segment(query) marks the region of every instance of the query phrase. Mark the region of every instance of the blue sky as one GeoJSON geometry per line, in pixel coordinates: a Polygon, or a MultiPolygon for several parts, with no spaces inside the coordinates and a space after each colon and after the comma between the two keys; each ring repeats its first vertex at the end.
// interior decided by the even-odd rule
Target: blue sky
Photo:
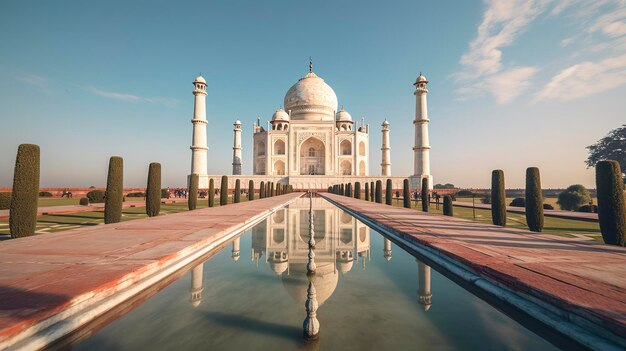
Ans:
{"type": "Polygon", "coordinates": [[[457,1],[190,1],[178,2],[152,1],[11,1],[0,1],[0,119],[2,127],[0,142],[0,187],[11,185],[15,151],[20,143],[36,143],[42,147],[42,186],[104,186],[109,155],[119,155],[125,158],[125,186],[144,186],[148,162],[162,162],[164,187],[183,185],[190,166],[191,117],[193,112],[192,80],[200,71],[208,81],[209,173],[230,173],[232,152],[232,123],[238,118],[244,123],[244,173],[251,173],[251,125],[258,115],[266,121],[281,104],[288,88],[307,72],[309,56],[313,56],[315,72],[334,88],[340,103],[357,119],[364,115],[371,128],[371,175],[380,174],[380,125],[385,117],[391,122],[392,174],[409,175],[412,171],[414,97],[411,84],[422,70],[429,80],[429,107],[431,143],[431,168],[436,182],[448,182],[467,187],[488,187],[491,169],[504,168],[508,187],[523,187],[525,167],[540,166],[544,187],[563,187],[575,183],[594,186],[593,170],[585,169],[586,147],[626,121],[626,2],[617,0],[457,1]]]}

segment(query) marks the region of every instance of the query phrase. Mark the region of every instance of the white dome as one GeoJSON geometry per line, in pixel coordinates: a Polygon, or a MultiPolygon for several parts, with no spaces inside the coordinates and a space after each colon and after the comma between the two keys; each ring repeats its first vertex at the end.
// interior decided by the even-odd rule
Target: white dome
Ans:
{"type": "Polygon", "coordinates": [[[200,75],[195,78],[194,83],[198,83],[197,82],[206,84],[206,80],[200,75]]]}
{"type": "Polygon", "coordinates": [[[289,116],[283,109],[279,109],[273,114],[272,119],[272,121],[289,121],[289,116]]]}
{"type": "Polygon", "coordinates": [[[383,123],[382,122],[382,126],[386,126],[389,125],[389,122],[385,119],[383,123]]]}
{"type": "Polygon", "coordinates": [[[350,122],[352,121],[352,117],[351,116],[346,110],[342,108],[336,115],[336,120],[339,121],[346,121],[350,122]]]}
{"type": "Polygon", "coordinates": [[[334,112],[337,110],[338,104],[337,96],[331,87],[325,83],[323,79],[319,77],[313,72],[310,72],[302,78],[287,91],[284,100],[284,107],[287,111],[291,110],[292,119],[319,119],[320,116],[325,117],[334,118],[334,112]]]}
{"type": "Polygon", "coordinates": [[[428,82],[425,76],[420,72],[420,74],[416,80],[415,84],[423,82],[425,83],[429,83],[428,82]]]}
{"type": "MultiPolygon", "coordinates": [[[[307,290],[309,281],[307,274],[306,263],[298,263],[290,265],[290,275],[282,274],[282,280],[283,286],[292,299],[300,305],[304,305],[307,297],[307,290]]],[[[332,295],[336,288],[338,283],[338,275],[334,268],[334,262],[317,263],[316,273],[311,278],[316,289],[316,295],[319,306],[322,306],[327,299],[332,295]]]]}

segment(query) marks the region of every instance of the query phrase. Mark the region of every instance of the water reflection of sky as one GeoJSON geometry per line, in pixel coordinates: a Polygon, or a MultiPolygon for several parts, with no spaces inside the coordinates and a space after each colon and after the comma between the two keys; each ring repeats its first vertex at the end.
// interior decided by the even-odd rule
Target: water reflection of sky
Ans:
{"type": "Polygon", "coordinates": [[[320,198],[314,198],[315,258],[317,269],[314,280],[319,306],[317,316],[320,323],[320,337],[317,343],[305,345],[302,338],[302,323],[306,313],[304,307],[308,282],[306,271],[308,248],[308,199],[301,199],[287,208],[279,211],[238,239],[207,262],[194,268],[187,274],[129,313],[116,320],[79,345],[77,349],[92,350],[164,350],[181,349],[284,350],[318,348],[326,350],[420,349],[437,350],[551,350],[553,346],[408,254],[360,222],[320,198]]]}

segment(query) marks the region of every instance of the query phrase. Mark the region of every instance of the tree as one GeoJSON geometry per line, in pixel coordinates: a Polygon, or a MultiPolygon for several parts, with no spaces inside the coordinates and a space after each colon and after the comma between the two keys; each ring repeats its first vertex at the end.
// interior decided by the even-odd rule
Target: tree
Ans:
{"type": "Polygon", "coordinates": [[[422,211],[425,212],[429,212],[430,199],[429,196],[429,179],[427,178],[422,178],[421,187],[421,191],[422,211]]]}
{"type": "Polygon", "coordinates": [[[447,216],[453,216],[453,206],[452,197],[449,195],[445,195],[443,198],[443,214],[447,216]]]}
{"type": "Polygon", "coordinates": [[[109,159],[109,166],[107,180],[107,184],[105,196],[105,201],[104,220],[105,224],[121,222],[123,199],[123,159],[120,157],[114,156],[109,159]]]}
{"type": "Polygon", "coordinates": [[[240,202],[241,192],[241,188],[240,179],[237,179],[235,185],[235,189],[233,201],[234,203],[238,203],[240,202]]]}
{"type": "Polygon", "coordinates": [[[221,177],[220,194],[220,206],[224,206],[228,204],[228,178],[225,174],[221,177]]]}
{"type": "Polygon", "coordinates": [[[365,182],[365,187],[364,191],[365,195],[365,201],[370,201],[370,195],[369,182],[365,182]]]}
{"type": "Polygon", "coordinates": [[[260,182],[260,187],[259,198],[261,199],[265,198],[265,182],[263,181],[260,182]]]}
{"type": "Polygon", "coordinates": [[[356,182],[354,188],[354,197],[357,199],[361,199],[361,184],[360,182],[356,182]]]}
{"type": "Polygon", "coordinates": [[[161,164],[154,162],[149,164],[149,168],[147,184],[146,191],[146,214],[150,217],[158,216],[160,211],[161,197],[161,164]]]}
{"type": "Polygon", "coordinates": [[[605,160],[615,160],[621,165],[620,169],[622,180],[626,183],[625,173],[626,175],[626,124],[623,124],[622,126],[610,131],[606,136],[594,144],[587,147],[589,154],[588,158],[585,162],[588,168],[593,167],[600,161],[605,160]]]}
{"type": "Polygon", "coordinates": [[[10,233],[12,238],[30,236],[35,234],[37,218],[38,198],[40,175],[40,149],[38,145],[30,144],[21,144],[18,148],[14,170],[13,186],[11,195],[11,199],[9,221],[10,233]]]}
{"type": "Polygon", "coordinates": [[[189,179],[189,183],[188,202],[188,208],[190,211],[195,210],[197,206],[198,190],[199,177],[198,174],[192,174],[189,179]]]}
{"type": "Polygon", "coordinates": [[[373,202],[375,201],[375,184],[372,180],[370,183],[370,201],[373,202]]]}
{"type": "Polygon", "coordinates": [[[581,205],[587,204],[591,202],[591,197],[589,192],[584,186],[579,184],[575,184],[570,186],[564,191],[559,194],[558,198],[557,203],[562,210],[567,210],[574,211],[578,209],[581,205]]]}
{"type": "Polygon", "coordinates": [[[212,177],[209,181],[208,200],[208,207],[214,207],[215,197],[215,192],[214,181],[212,177]]]}
{"type": "Polygon", "coordinates": [[[388,205],[392,205],[392,181],[391,179],[387,179],[386,184],[385,198],[385,203],[388,205]]]}
{"type": "Polygon", "coordinates": [[[526,171],[525,203],[525,214],[527,223],[530,231],[537,232],[541,232],[544,224],[543,201],[541,189],[540,174],[538,167],[529,167],[526,171]]]}
{"type": "Polygon", "coordinates": [[[377,180],[375,184],[376,184],[375,195],[375,202],[378,203],[382,203],[382,182],[381,180],[377,180]]]}
{"type": "Polygon", "coordinates": [[[491,202],[492,224],[500,226],[506,226],[506,196],[505,185],[504,172],[501,170],[492,170],[491,189],[491,202]]]}
{"type": "Polygon", "coordinates": [[[248,191],[248,201],[250,201],[254,200],[254,194],[255,190],[254,186],[254,182],[253,180],[249,180],[248,191]]]}
{"type": "Polygon", "coordinates": [[[411,204],[410,189],[409,180],[404,178],[403,183],[403,206],[406,208],[411,208],[411,204]]]}
{"type": "Polygon", "coordinates": [[[450,183],[445,183],[447,184],[435,184],[433,188],[436,189],[454,189],[455,187],[454,185],[450,183]]]}
{"type": "Polygon", "coordinates": [[[618,161],[599,161],[596,166],[596,182],[598,202],[598,215],[600,227],[603,239],[605,243],[613,245],[625,246],[626,234],[626,208],[624,196],[624,184],[621,178],[621,169],[618,161]]]}

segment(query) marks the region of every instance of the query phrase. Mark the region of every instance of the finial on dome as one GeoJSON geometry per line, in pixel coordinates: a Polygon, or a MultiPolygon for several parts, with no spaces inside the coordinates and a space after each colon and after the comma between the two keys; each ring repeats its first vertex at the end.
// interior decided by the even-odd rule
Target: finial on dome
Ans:
{"type": "Polygon", "coordinates": [[[310,55],[309,60],[310,58],[309,67],[309,72],[312,73],[312,66],[313,66],[312,62],[312,58],[310,55]]]}

